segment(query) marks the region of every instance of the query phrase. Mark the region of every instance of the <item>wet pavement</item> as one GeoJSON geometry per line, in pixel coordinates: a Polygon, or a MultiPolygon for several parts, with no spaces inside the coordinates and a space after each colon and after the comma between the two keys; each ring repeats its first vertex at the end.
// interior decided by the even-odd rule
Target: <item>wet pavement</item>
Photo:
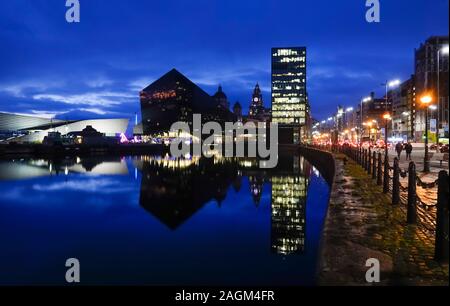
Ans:
{"type": "Polygon", "coordinates": [[[380,260],[381,281],[378,285],[448,285],[448,264],[442,265],[433,260],[434,250],[434,232],[426,230],[420,225],[406,225],[406,212],[403,205],[392,206],[390,195],[382,193],[382,187],[377,185],[365,171],[353,161],[347,158],[344,165],[344,155],[336,155],[337,168],[324,234],[320,277],[320,285],[372,285],[366,282],[365,275],[368,268],[365,264],[367,259],[374,258],[380,260]]]}

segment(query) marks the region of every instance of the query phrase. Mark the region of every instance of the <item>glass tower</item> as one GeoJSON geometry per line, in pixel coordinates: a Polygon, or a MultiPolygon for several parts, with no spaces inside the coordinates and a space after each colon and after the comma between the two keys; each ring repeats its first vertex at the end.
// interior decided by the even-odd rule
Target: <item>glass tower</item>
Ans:
{"type": "Polygon", "coordinates": [[[282,125],[290,125],[293,129],[293,139],[294,143],[298,143],[300,139],[306,132],[305,128],[307,124],[307,117],[309,108],[306,87],[306,47],[293,47],[291,48],[272,48],[272,121],[282,125]]]}

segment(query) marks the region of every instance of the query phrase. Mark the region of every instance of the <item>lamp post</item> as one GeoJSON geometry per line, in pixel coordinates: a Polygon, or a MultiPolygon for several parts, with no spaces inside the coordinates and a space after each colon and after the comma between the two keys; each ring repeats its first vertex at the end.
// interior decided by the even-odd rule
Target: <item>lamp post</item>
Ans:
{"type": "Polygon", "coordinates": [[[437,53],[437,109],[436,130],[436,142],[437,152],[439,152],[439,130],[440,102],[440,54],[444,55],[448,55],[449,53],[449,46],[447,45],[438,50],[437,53]]]}
{"type": "Polygon", "coordinates": [[[383,117],[385,121],[385,140],[384,138],[385,144],[385,158],[389,157],[388,156],[388,146],[387,137],[388,123],[391,118],[390,114],[386,112],[383,116],[383,117]]]}
{"type": "MultiPolygon", "coordinates": [[[[387,81],[381,85],[384,86],[385,86],[385,112],[387,113],[389,112],[388,105],[388,92],[389,88],[393,88],[400,85],[400,80],[394,80],[392,81],[387,81]]],[[[387,145],[387,137],[388,139],[387,131],[387,127],[386,125],[385,132],[385,137],[386,147],[387,145]]]]}
{"type": "Polygon", "coordinates": [[[372,144],[371,131],[372,126],[372,122],[370,120],[368,123],[367,121],[367,125],[369,128],[369,148],[372,144]]]}
{"type": "Polygon", "coordinates": [[[372,97],[367,97],[362,99],[361,98],[360,105],[360,118],[359,135],[360,133],[359,138],[360,146],[362,146],[362,142],[363,130],[362,125],[363,127],[363,119],[364,121],[363,112],[363,103],[364,103],[368,102],[372,100],[372,97]]]}
{"type": "Polygon", "coordinates": [[[428,95],[424,96],[420,98],[421,103],[425,105],[425,147],[424,164],[424,168],[423,172],[429,172],[430,170],[429,158],[428,153],[428,106],[432,101],[432,97],[428,95]]]}

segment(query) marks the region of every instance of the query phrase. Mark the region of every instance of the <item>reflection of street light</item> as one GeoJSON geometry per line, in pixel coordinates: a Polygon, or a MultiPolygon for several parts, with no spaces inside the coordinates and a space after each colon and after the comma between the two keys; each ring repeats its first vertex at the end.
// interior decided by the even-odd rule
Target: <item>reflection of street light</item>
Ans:
{"type": "Polygon", "coordinates": [[[425,105],[425,146],[424,165],[424,172],[429,172],[430,170],[429,160],[428,153],[428,105],[432,102],[432,98],[429,94],[424,96],[420,98],[421,103],[425,105]]]}
{"type": "Polygon", "coordinates": [[[388,146],[387,148],[388,143],[387,132],[388,126],[388,122],[391,118],[390,114],[389,113],[385,113],[383,116],[383,119],[385,119],[385,140],[384,138],[385,144],[385,158],[387,158],[388,154],[388,146]]]}

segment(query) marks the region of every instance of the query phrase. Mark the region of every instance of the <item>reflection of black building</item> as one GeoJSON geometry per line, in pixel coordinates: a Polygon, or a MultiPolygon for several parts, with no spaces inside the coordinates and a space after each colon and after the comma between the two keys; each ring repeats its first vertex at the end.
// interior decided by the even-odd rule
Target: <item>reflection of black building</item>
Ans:
{"type": "Polygon", "coordinates": [[[141,91],[140,95],[143,129],[143,133],[147,135],[157,133],[168,132],[172,124],[178,121],[187,122],[191,122],[193,113],[201,114],[203,122],[210,121],[216,121],[220,122],[229,121],[233,121],[234,116],[224,105],[213,98],[174,68],[156,81],[141,91]]]}
{"type": "Polygon", "coordinates": [[[207,203],[212,200],[216,200],[220,204],[226,196],[226,192],[228,188],[236,178],[237,170],[236,166],[232,163],[228,162],[218,163],[211,159],[182,160],[154,159],[149,158],[143,161],[142,172],[142,178],[140,198],[140,205],[156,217],[170,228],[175,229],[188,219],[207,203]]]}
{"type": "Polygon", "coordinates": [[[250,192],[256,206],[260,203],[264,184],[272,180],[272,189],[271,240],[272,250],[281,254],[288,254],[302,251],[304,247],[305,227],[305,207],[309,168],[303,158],[291,155],[289,156],[281,156],[278,168],[261,170],[256,166],[251,168],[251,160],[228,159],[222,158],[216,160],[203,158],[197,159],[181,159],[142,157],[142,177],[140,197],[140,205],[171,229],[175,229],[191,217],[207,203],[214,200],[220,205],[225,198],[228,190],[231,186],[236,190],[241,189],[241,180],[243,176],[249,177],[250,192]]]}
{"type": "Polygon", "coordinates": [[[278,254],[288,255],[304,251],[305,237],[306,215],[306,200],[308,180],[300,170],[305,164],[303,158],[293,157],[292,169],[293,174],[276,175],[272,176],[272,228],[271,235],[272,251],[278,254]]]}

